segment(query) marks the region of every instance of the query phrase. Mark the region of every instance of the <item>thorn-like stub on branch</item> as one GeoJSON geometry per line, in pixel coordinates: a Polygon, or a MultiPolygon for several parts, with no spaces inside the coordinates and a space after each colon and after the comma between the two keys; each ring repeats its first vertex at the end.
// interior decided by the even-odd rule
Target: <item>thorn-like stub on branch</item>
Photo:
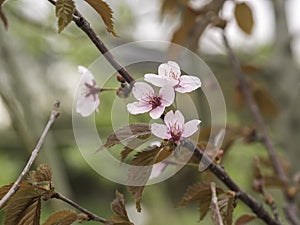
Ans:
{"type": "Polygon", "coordinates": [[[52,112],[56,119],[60,114],[59,109],[60,105],[60,101],[58,100],[56,100],[53,106],[53,112],[52,112]]]}

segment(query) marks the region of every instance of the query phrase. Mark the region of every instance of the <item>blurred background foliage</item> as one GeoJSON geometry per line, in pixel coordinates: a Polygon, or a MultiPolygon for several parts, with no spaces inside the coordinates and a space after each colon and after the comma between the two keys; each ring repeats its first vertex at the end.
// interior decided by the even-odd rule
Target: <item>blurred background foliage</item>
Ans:
{"type": "MultiPolygon", "coordinates": [[[[135,215],[136,224],[154,224],[158,225],[173,224],[198,224],[197,205],[175,209],[188,185],[203,180],[206,174],[199,174],[195,168],[185,168],[167,181],[147,187],[143,197],[143,212],[138,215],[134,214],[134,202],[124,186],[112,182],[100,176],[89,167],[80,154],[74,139],[71,120],[73,99],[79,79],[77,65],[89,66],[100,54],[86,36],[72,23],[61,34],[57,35],[56,20],[53,6],[46,1],[20,0],[6,2],[3,7],[10,26],[7,31],[0,25],[0,163],[1,167],[0,186],[14,181],[25,164],[38,138],[55,98],[62,102],[62,113],[49,135],[36,164],[47,163],[52,167],[56,189],[85,207],[104,217],[109,217],[111,213],[109,205],[113,199],[116,188],[125,195],[131,216],[135,215]]],[[[199,54],[212,70],[220,83],[226,100],[228,127],[234,127],[235,132],[228,131],[226,153],[222,162],[227,171],[240,186],[260,199],[252,190],[252,171],[254,155],[265,155],[264,147],[258,143],[245,143],[246,132],[255,128],[250,114],[244,104],[244,100],[228,62],[222,42],[219,28],[203,24],[204,18],[187,10],[199,9],[210,1],[202,0],[161,0],[151,1],[128,0],[124,1],[107,1],[114,12],[115,29],[120,38],[115,38],[108,34],[99,16],[82,1],[76,1],[77,6],[104,42],[110,48],[137,40],[171,40],[189,48],[199,54]]],[[[227,28],[230,41],[238,54],[256,99],[269,126],[277,148],[291,164],[291,174],[300,169],[298,154],[300,120],[299,91],[299,57],[300,53],[299,40],[299,19],[293,9],[300,7],[296,0],[247,0],[253,14],[253,30],[248,34],[239,29],[234,19],[234,1],[226,1],[220,13],[228,21],[227,28]]],[[[95,115],[98,129],[105,136],[112,132],[110,121],[110,106],[115,97],[115,93],[104,93],[101,97],[100,116],[95,115]]],[[[165,54],[159,49],[149,49],[142,46],[133,52],[128,52],[128,57],[145,54],[165,54]]],[[[43,219],[57,207],[69,207],[54,201],[44,203],[47,209],[42,215],[43,219]]],[[[240,203],[234,214],[235,219],[249,208],[240,203]]],[[[277,204],[281,203],[277,190],[272,190],[277,197],[277,204]]],[[[144,74],[140,71],[136,71],[133,76],[138,77],[144,74]]],[[[211,224],[208,216],[202,224],[211,224]]],[[[141,115],[140,120],[148,120],[141,115]]]]}

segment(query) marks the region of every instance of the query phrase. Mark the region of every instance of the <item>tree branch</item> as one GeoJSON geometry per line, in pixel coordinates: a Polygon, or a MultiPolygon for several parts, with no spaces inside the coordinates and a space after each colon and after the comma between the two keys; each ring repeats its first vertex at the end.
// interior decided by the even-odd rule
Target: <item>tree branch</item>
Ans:
{"type": "Polygon", "coordinates": [[[107,223],[108,222],[107,220],[103,218],[98,216],[84,208],[79,205],[66,197],[61,194],[56,192],[50,197],[53,198],[58,199],[72,206],[82,212],[86,214],[89,218],[91,220],[103,223],[107,223]]]}
{"type": "MultiPolygon", "coordinates": [[[[289,184],[289,179],[285,173],[277,155],[277,153],[268,131],[266,125],[258,107],[254,100],[252,92],[248,85],[244,75],[240,67],[239,61],[235,55],[228,41],[225,31],[223,31],[223,40],[228,53],[229,60],[232,66],[234,72],[236,76],[239,81],[248,106],[251,113],[255,121],[258,128],[262,133],[263,137],[263,142],[266,147],[272,166],[274,171],[278,176],[285,184],[289,184]]],[[[297,214],[297,207],[295,203],[295,199],[290,197],[286,190],[284,190],[284,195],[286,202],[286,207],[285,212],[286,216],[293,225],[300,225],[300,220],[297,214]]]]}
{"type": "Polygon", "coordinates": [[[216,185],[213,181],[210,185],[212,196],[211,202],[211,206],[213,211],[213,214],[216,215],[216,217],[215,215],[217,225],[224,225],[218,204],[218,200],[216,192],[216,185]]]}
{"type": "Polygon", "coordinates": [[[4,205],[9,198],[18,190],[19,186],[20,183],[26,174],[27,174],[35,160],[44,142],[48,132],[52,125],[59,115],[59,111],[58,111],[60,103],[57,101],[55,103],[49,119],[46,125],[38,142],[35,148],[32,152],[31,156],[28,161],[26,165],[21,173],[13,185],[0,201],[0,208],[4,205]]]}
{"type": "MultiPolygon", "coordinates": [[[[121,64],[117,62],[114,57],[106,46],[97,35],[93,29],[91,27],[89,22],[82,16],[80,12],[76,9],[74,14],[73,16],[73,20],[78,27],[84,32],[85,32],[90,39],[107,60],[118,72],[126,81],[126,82],[130,84],[130,83],[134,82],[134,80],[124,67],[120,65],[121,64]]],[[[48,0],[51,4],[56,5],[56,1],[54,0],[48,0]]]]}

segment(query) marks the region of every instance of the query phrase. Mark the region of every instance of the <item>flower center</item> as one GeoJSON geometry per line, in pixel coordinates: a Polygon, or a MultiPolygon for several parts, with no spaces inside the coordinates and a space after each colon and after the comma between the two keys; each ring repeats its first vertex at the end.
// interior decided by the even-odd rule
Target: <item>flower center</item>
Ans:
{"type": "Polygon", "coordinates": [[[87,83],[83,84],[85,85],[87,89],[86,92],[85,97],[88,97],[92,95],[95,101],[96,99],[96,95],[97,97],[98,93],[100,93],[102,89],[97,87],[95,82],[93,79],[93,83],[92,85],[87,83]]]}
{"type": "Polygon", "coordinates": [[[169,132],[171,136],[171,141],[176,142],[174,143],[178,143],[180,141],[183,130],[179,127],[178,123],[176,122],[174,125],[169,127],[169,132]]]}
{"type": "Polygon", "coordinates": [[[174,73],[173,69],[170,69],[169,76],[176,80],[180,79],[179,78],[175,72],[174,73]]]}
{"type": "Polygon", "coordinates": [[[161,97],[157,96],[154,96],[150,98],[148,102],[152,107],[152,109],[153,109],[161,105],[162,104],[161,101],[161,97]]]}

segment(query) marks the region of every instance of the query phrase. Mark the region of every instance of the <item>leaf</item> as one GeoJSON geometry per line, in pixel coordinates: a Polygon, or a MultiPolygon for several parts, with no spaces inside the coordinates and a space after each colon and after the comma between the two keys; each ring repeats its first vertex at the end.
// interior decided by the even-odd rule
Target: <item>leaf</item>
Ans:
{"type": "Polygon", "coordinates": [[[149,135],[150,137],[151,131],[149,125],[150,124],[142,123],[136,123],[138,124],[133,124],[122,127],[114,132],[115,133],[110,134],[107,139],[105,144],[99,148],[98,148],[97,152],[98,151],[105,147],[108,148],[109,148],[117,144],[121,144],[123,142],[127,141],[131,141],[137,138],[142,137],[144,138],[144,135],[149,135]]]}
{"type": "Polygon", "coordinates": [[[37,169],[38,170],[34,170],[30,171],[30,172],[27,179],[29,183],[35,184],[36,183],[47,182],[51,182],[52,180],[52,172],[49,166],[45,164],[41,164],[37,169]]]}
{"type": "Polygon", "coordinates": [[[245,214],[241,216],[236,220],[235,225],[244,225],[248,223],[257,218],[256,215],[250,214],[245,214]]]}
{"type": "MultiPolygon", "coordinates": [[[[6,185],[1,187],[0,190],[0,199],[2,199],[10,189],[13,185],[14,184],[9,184],[11,185],[6,185]]],[[[0,210],[6,206],[6,202],[0,209],[0,210]]]]}
{"type": "Polygon", "coordinates": [[[249,35],[252,33],[253,27],[254,22],[253,17],[252,11],[248,4],[245,2],[241,2],[243,3],[236,3],[234,13],[236,21],[240,29],[244,32],[249,35]]]}
{"type": "Polygon", "coordinates": [[[105,1],[101,0],[85,0],[101,17],[103,21],[106,26],[107,31],[111,33],[116,37],[118,37],[114,30],[114,25],[112,13],[113,13],[112,9],[110,7],[105,1]]]}
{"type": "Polygon", "coordinates": [[[74,4],[73,0],[57,0],[56,3],[56,15],[58,19],[58,31],[59,33],[72,21],[74,12],[75,12],[75,2],[74,4]]]}
{"type": "Polygon", "coordinates": [[[70,225],[78,219],[78,216],[76,212],[69,210],[64,210],[56,212],[49,216],[47,220],[42,224],[44,225],[70,225]]]}
{"type": "MultiPolygon", "coordinates": [[[[179,206],[185,206],[190,203],[194,201],[198,201],[199,203],[199,210],[200,218],[198,219],[202,220],[210,209],[211,200],[212,196],[211,190],[209,184],[198,183],[192,185],[188,187],[180,203],[179,202],[179,206]]],[[[216,190],[217,194],[223,193],[224,191],[219,187],[217,187],[216,190]]]]}
{"type": "Polygon", "coordinates": [[[8,24],[7,19],[5,15],[2,10],[2,6],[5,1],[6,0],[0,0],[0,19],[1,19],[3,24],[6,30],[8,28],[8,24]]]}
{"type": "Polygon", "coordinates": [[[113,201],[111,205],[112,210],[115,212],[115,215],[110,218],[109,224],[114,225],[133,225],[133,223],[131,223],[128,217],[127,211],[126,211],[124,198],[122,194],[117,191],[116,192],[116,197],[113,201]]]}
{"type": "Polygon", "coordinates": [[[234,194],[230,192],[228,192],[223,195],[222,195],[218,198],[218,202],[219,208],[222,218],[224,225],[230,225],[232,224],[232,220],[234,208],[234,194]]]}
{"type": "Polygon", "coordinates": [[[41,194],[31,185],[27,183],[23,183],[15,194],[11,197],[7,203],[6,210],[6,214],[4,220],[4,225],[39,225],[40,214],[41,206],[41,194]]]}
{"type": "Polygon", "coordinates": [[[128,177],[128,183],[132,184],[136,184],[136,186],[128,186],[129,191],[131,192],[136,202],[136,208],[139,213],[141,210],[141,206],[140,204],[142,196],[143,191],[151,173],[151,169],[150,165],[154,164],[156,157],[159,152],[161,148],[162,147],[155,146],[151,146],[140,152],[136,154],[131,164],[137,167],[130,169],[128,177]]]}

